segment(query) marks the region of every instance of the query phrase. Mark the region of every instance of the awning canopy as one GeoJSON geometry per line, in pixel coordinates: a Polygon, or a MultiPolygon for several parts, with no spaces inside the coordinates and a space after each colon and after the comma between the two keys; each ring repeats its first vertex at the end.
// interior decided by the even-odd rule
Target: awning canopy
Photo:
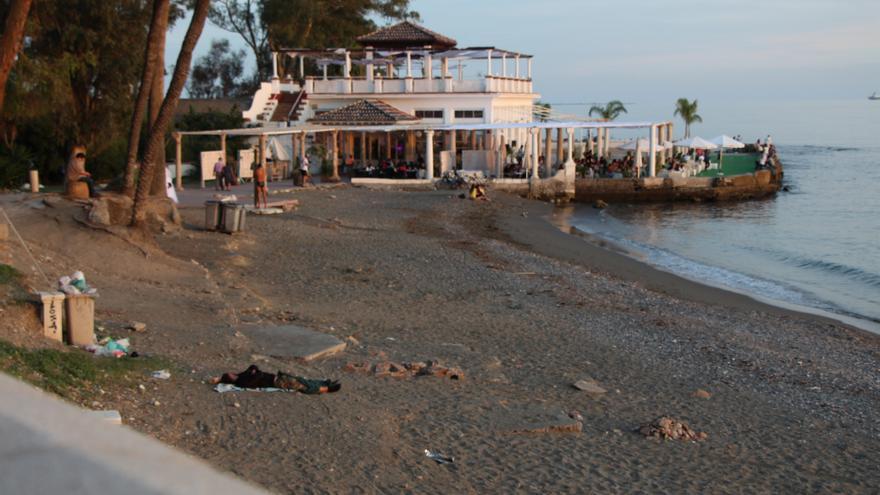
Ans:
{"type": "Polygon", "coordinates": [[[490,130],[517,129],[549,129],[562,128],[585,129],[640,129],[668,123],[669,122],[619,122],[549,121],[547,122],[451,124],[433,124],[423,123],[361,126],[355,125],[323,125],[305,124],[288,127],[261,127],[198,131],[179,131],[178,135],[212,135],[216,136],[225,135],[230,137],[243,136],[258,136],[263,135],[270,136],[340,131],[349,132],[392,132],[413,130],[417,131],[490,130]]]}

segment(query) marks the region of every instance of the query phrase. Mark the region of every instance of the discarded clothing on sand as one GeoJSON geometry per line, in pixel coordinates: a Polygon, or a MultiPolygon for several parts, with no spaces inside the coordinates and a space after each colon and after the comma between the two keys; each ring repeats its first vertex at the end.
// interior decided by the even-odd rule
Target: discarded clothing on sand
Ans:
{"type": "Polygon", "coordinates": [[[220,389],[218,385],[231,385],[239,389],[256,389],[266,391],[273,389],[296,391],[306,394],[332,393],[342,389],[338,381],[310,379],[293,375],[280,371],[275,374],[265,372],[259,369],[257,365],[252,364],[245,371],[238,373],[226,373],[219,377],[212,378],[212,383],[218,384],[215,390],[222,393],[234,390],[226,387],[220,389]]]}

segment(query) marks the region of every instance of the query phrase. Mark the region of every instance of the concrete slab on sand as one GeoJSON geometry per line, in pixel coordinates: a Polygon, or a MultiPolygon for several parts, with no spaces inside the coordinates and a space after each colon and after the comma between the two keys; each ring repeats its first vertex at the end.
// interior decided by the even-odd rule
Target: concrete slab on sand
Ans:
{"type": "Polygon", "coordinates": [[[335,337],[298,326],[289,325],[285,326],[254,328],[241,328],[241,333],[245,334],[254,344],[255,351],[261,354],[277,358],[292,358],[304,361],[309,361],[334,354],[345,349],[346,344],[335,337]]]}

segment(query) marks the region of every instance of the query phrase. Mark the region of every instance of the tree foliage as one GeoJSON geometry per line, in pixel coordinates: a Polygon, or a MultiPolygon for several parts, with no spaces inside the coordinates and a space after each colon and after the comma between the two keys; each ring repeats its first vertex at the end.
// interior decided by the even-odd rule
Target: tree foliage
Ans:
{"type": "Polygon", "coordinates": [[[674,114],[681,117],[685,124],[685,138],[690,137],[690,127],[692,123],[698,122],[702,123],[702,117],[697,114],[698,106],[698,102],[696,99],[691,102],[686,98],[679,98],[676,103],[676,108],[674,114]]]}
{"type": "Polygon", "coordinates": [[[209,53],[199,58],[194,65],[187,88],[190,98],[230,98],[254,94],[256,87],[251,80],[243,79],[243,61],[246,55],[245,49],[232,52],[228,38],[221,40],[213,40],[209,53]]]}
{"type": "Polygon", "coordinates": [[[603,119],[611,121],[615,120],[620,114],[627,113],[627,110],[622,102],[618,100],[609,101],[605,106],[593,105],[590,109],[588,115],[591,116],[597,114],[603,119]]]}
{"type": "Polygon", "coordinates": [[[376,28],[374,17],[392,20],[405,19],[419,20],[418,14],[410,9],[410,0],[215,0],[210,16],[211,21],[222,28],[241,36],[257,58],[257,79],[263,81],[271,78],[271,50],[283,47],[302,47],[319,48],[355,46],[357,36],[368,33],[376,28]]]}

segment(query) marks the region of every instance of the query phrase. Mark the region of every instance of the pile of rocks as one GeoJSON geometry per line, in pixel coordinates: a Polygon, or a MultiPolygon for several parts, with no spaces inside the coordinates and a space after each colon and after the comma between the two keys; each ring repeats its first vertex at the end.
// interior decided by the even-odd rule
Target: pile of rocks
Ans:
{"type": "Polygon", "coordinates": [[[680,440],[689,441],[700,441],[704,440],[709,436],[704,432],[697,432],[692,429],[685,423],[669,417],[660,417],[654,421],[640,427],[639,432],[647,438],[680,440]]]}
{"type": "Polygon", "coordinates": [[[371,374],[378,377],[388,377],[403,378],[419,376],[433,376],[452,379],[450,380],[464,380],[464,373],[460,368],[442,366],[438,361],[430,360],[422,362],[406,362],[400,363],[389,361],[382,361],[371,365],[369,362],[349,363],[344,367],[344,371],[371,374]]]}

